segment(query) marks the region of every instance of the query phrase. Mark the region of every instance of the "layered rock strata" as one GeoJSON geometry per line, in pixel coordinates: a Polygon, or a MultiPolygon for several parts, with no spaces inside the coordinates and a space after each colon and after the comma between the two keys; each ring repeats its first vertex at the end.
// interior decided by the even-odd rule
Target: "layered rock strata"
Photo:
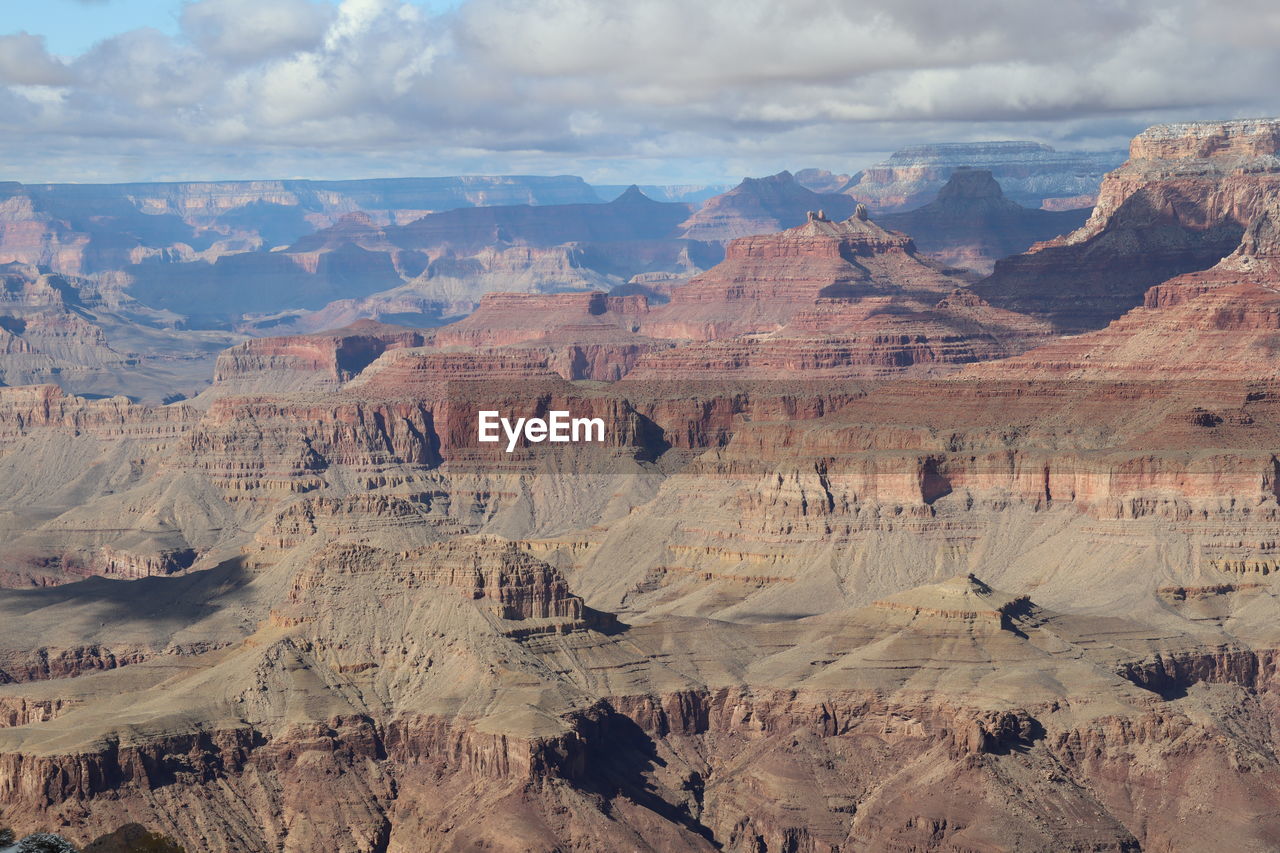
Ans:
{"type": "Polygon", "coordinates": [[[226,248],[240,251],[262,245],[280,246],[352,212],[365,211],[385,223],[403,223],[434,211],[485,205],[598,203],[599,199],[590,187],[575,177],[501,176],[470,176],[453,178],[389,179],[327,182],[301,180],[192,183],[38,185],[0,184],[0,262],[16,261],[49,267],[59,273],[78,275],[120,268],[146,254],[200,252],[216,242],[233,240],[226,248]]]}
{"type": "MultiPolygon", "coordinates": [[[[55,828],[80,844],[133,821],[198,850],[381,853],[472,848],[522,850],[1007,850],[1272,849],[1280,839],[1276,715],[1280,393],[1270,359],[1277,218],[1269,202],[1251,217],[1225,261],[1150,289],[1143,305],[1093,335],[1046,341],[1043,324],[994,308],[917,254],[910,240],[859,215],[844,223],[816,215],[796,230],[733,244],[725,268],[674,291],[667,307],[634,296],[494,297],[473,321],[438,330],[434,342],[382,327],[257,343],[226,363],[239,391],[170,407],[72,397],[51,386],[0,390],[0,578],[0,683],[0,822],[18,829],[55,828]],[[566,378],[550,347],[592,339],[660,339],[676,345],[642,359],[691,358],[676,370],[644,376],[640,361],[613,383],[566,378]],[[606,422],[604,442],[564,446],[522,438],[511,451],[475,440],[478,408],[525,416],[562,408],[606,422]],[[929,351],[945,375],[859,374],[895,365],[929,351]],[[733,346],[757,348],[712,370],[704,354],[733,346]],[[293,390],[267,389],[273,364],[289,368],[293,390]],[[803,359],[840,338],[847,347],[828,363],[803,359]],[[1164,358],[1176,382],[1151,375],[1163,339],[1164,358]]],[[[1193,149],[1254,153],[1249,130],[1195,136],[1193,149]]]]}
{"type": "Polygon", "coordinates": [[[362,320],[348,327],[321,334],[255,339],[225,351],[218,356],[214,374],[214,391],[219,394],[253,391],[271,391],[332,390],[358,374],[384,352],[401,348],[422,346],[426,340],[420,331],[362,320]]]}
{"type": "Polygon", "coordinates": [[[1128,163],[1105,177],[1093,215],[1081,229],[998,264],[993,275],[974,286],[977,292],[995,305],[1042,316],[1067,333],[1099,328],[1142,302],[1145,290],[1178,275],[1208,269],[1236,249],[1243,233],[1276,197],[1280,171],[1275,144],[1279,121],[1273,119],[1157,126],[1134,138],[1128,163]]]}
{"type": "MultiPolygon", "coordinates": [[[[425,850],[480,844],[548,850],[570,838],[596,850],[619,845],[671,850],[836,848],[854,841],[879,847],[1131,850],[1176,843],[1184,849],[1209,849],[1227,836],[1247,846],[1268,845],[1279,829],[1270,817],[1278,768],[1263,733],[1272,684],[1263,615],[1275,613],[1274,598],[1237,629],[1259,645],[1252,648],[1212,627],[1155,628],[1140,621],[1059,613],[965,575],[819,618],[757,626],[677,621],[634,628],[579,620],[581,605],[557,590],[556,570],[509,549],[475,541],[398,558],[368,547],[329,545],[311,570],[263,567],[263,577],[293,575],[266,624],[226,649],[144,662],[82,678],[75,692],[90,704],[106,690],[129,697],[134,710],[159,700],[175,712],[119,734],[118,712],[89,717],[87,708],[0,730],[7,784],[0,788],[6,819],[21,826],[48,821],[74,839],[90,838],[126,817],[208,850],[425,850]],[[1183,770],[1190,764],[1222,780],[1212,813],[1171,809],[1181,799],[1205,793],[1183,770]],[[180,710],[199,707],[228,720],[210,731],[191,731],[180,710]],[[283,687],[295,701],[281,706],[272,699],[283,687]]],[[[8,701],[56,693],[60,683],[46,680],[0,686],[8,701]]]]}
{"type": "Polygon", "coordinates": [[[109,287],[82,279],[45,272],[23,263],[0,264],[0,383],[11,385],[54,383],[73,393],[120,394],[153,400],[195,393],[208,384],[208,370],[218,350],[237,339],[235,335],[187,332],[157,327],[161,319],[112,293],[109,287]]]}
{"type": "Polygon", "coordinates": [[[672,291],[670,302],[647,313],[639,328],[653,337],[688,338],[712,343],[677,348],[642,358],[635,369],[636,378],[730,375],[774,379],[797,371],[812,378],[842,375],[864,377],[947,369],[952,365],[1007,355],[1025,349],[1046,332],[1045,326],[1010,312],[995,310],[963,288],[964,282],[946,274],[935,264],[919,256],[910,237],[881,227],[862,211],[839,223],[813,211],[807,224],[773,235],[745,238],[730,243],[725,262],[672,291]]]}

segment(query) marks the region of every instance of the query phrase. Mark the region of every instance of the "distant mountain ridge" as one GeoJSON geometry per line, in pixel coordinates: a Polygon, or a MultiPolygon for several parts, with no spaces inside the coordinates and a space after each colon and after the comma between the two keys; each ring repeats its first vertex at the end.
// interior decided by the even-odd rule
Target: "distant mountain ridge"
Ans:
{"type": "Polygon", "coordinates": [[[799,183],[792,173],[785,170],[774,175],[760,178],[744,178],[740,184],[727,192],[710,199],[683,224],[682,235],[690,239],[705,241],[726,241],[750,235],[773,233],[803,224],[809,211],[823,210],[835,219],[844,219],[853,213],[855,202],[846,195],[815,192],[799,183]]]}
{"type": "MultiPolygon", "coordinates": [[[[1008,197],[1024,206],[1039,208],[1048,200],[1096,195],[1104,175],[1125,160],[1124,151],[1058,151],[1048,145],[1027,141],[992,141],[968,143],[937,143],[911,146],[897,151],[888,158],[859,172],[840,190],[867,204],[873,211],[896,212],[931,202],[956,169],[966,167],[990,170],[1008,197]]],[[[1081,200],[1080,206],[1088,206],[1088,200],[1081,200]]]]}
{"type": "MultiPolygon", "coordinates": [[[[639,184],[638,188],[648,197],[657,201],[699,204],[716,195],[723,193],[731,188],[729,184],[683,184],[665,185],[639,184]]],[[[592,188],[603,201],[611,201],[628,190],[633,184],[617,185],[600,185],[592,184],[592,188]]]]}
{"type": "Polygon", "coordinates": [[[23,186],[34,197],[50,203],[92,203],[115,196],[127,200],[144,213],[177,215],[192,221],[253,203],[295,205],[312,212],[339,214],[355,210],[372,211],[428,208],[433,210],[505,204],[555,204],[599,201],[589,185],[579,176],[502,175],[496,176],[475,175],[465,176],[375,178],[343,180],[290,179],[124,183],[108,184],[7,184],[0,187],[23,186]]]}
{"type": "Polygon", "coordinates": [[[224,254],[285,245],[318,229],[335,224],[343,215],[360,211],[379,224],[402,224],[440,210],[493,205],[595,203],[601,200],[579,176],[462,176],[431,178],[397,178],[342,181],[286,180],[103,184],[42,184],[0,183],[0,263],[17,262],[38,265],[63,274],[82,275],[117,269],[155,255],[164,255],[166,260],[200,258],[209,262],[224,254]]]}
{"type": "Polygon", "coordinates": [[[1036,243],[1069,233],[1084,224],[1089,215],[1089,209],[1053,211],[1027,208],[1007,198],[988,169],[957,169],[932,203],[910,211],[883,215],[879,220],[883,226],[911,234],[918,248],[950,266],[963,267],[988,275],[997,260],[1027,251],[1036,243]]]}
{"type": "Polygon", "coordinates": [[[143,302],[216,325],[234,322],[244,314],[255,314],[252,329],[318,330],[282,314],[299,309],[319,311],[331,303],[357,301],[324,313],[345,323],[359,317],[348,315],[419,314],[413,321],[431,325],[442,317],[472,310],[482,294],[489,291],[556,292],[612,288],[643,272],[691,274],[720,261],[719,246],[703,246],[680,236],[678,228],[691,212],[687,204],[653,201],[633,186],[611,202],[552,205],[511,205],[457,209],[428,214],[405,225],[378,224],[362,213],[349,214],[333,226],[305,236],[280,251],[247,252],[220,258],[212,264],[171,264],[150,262],[129,267],[130,293],[143,302]]]}

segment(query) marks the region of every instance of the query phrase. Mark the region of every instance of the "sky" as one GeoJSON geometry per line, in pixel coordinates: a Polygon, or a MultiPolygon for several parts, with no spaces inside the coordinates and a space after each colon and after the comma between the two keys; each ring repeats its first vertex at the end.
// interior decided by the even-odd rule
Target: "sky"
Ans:
{"type": "Polygon", "coordinates": [[[1134,133],[1156,122],[1280,115],[1280,4],[1272,0],[875,0],[186,0],[0,0],[0,180],[86,182],[475,174],[578,174],[595,183],[719,183],[810,166],[851,173],[908,144],[1029,138],[1063,149],[1120,149],[1134,133]]]}

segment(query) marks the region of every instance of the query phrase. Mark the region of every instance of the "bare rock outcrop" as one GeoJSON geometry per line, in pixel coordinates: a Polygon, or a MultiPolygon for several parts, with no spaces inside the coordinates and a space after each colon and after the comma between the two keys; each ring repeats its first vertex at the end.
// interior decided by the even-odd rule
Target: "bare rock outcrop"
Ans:
{"type": "Polygon", "coordinates": [[[1260,355],[1270,350],[1280,325],[1280,209],[1274,201],[1258,213],[1245,230],[1238,247],[1210,269],[1177,276],[1148,289],[1142,304],[1100,330],[1050,343],[1001,364],[975,368],[974,375],[1034,378],[1100,380],[1145,380],[1157,376],[1167,380],[1275,379],[1277,371],[1269,359],[1260,355]]]}
{"type": "Polygon", "coordinates": [[[275,337],[251,340],[220,353],[215,367],[213,395],[259,392],[282,392],[308,390],[333,390],[358,374],[383,353],[394,349],[423,346],[425,340],[423,332],[362,319],[348,327],[321,334],[275,337]]]}
{"type": "Polygon", "coordinates": [[[1101,327],[1142,302],[1144,291],[1175,276],[1210,268],[1236,248],[1246,228],[1275,198],[1280,177],[1276,146],[1278,119],[1212,122],[1154,127],[1135,138],[1128,163],[1105,177],[1093,215],[1080,230],[997,264],[993,275],[974,286],[992,304],[1048,318],[1063,331],[1077,332],[1101,327]]]}
{"type": "Polygon", "coordinates": [[[724,262],[673,291],[668,304],[652,309],[639,325],[650,336],[709,342],[648,355],[637,364],[635,377],[656,377],[733,375],[775,378],[797,370],[810,377],[869,376],[948,369],[952,365],[1019,352],[1047,331],[1042,324],[965,296],[964,284],[918,254],[910,236],[883,228],[860,208],[848,219],[834,222],[822,211],[811,211],[807,223],[777,234],[742,238],[731,243],[724,262]]]}
{"type": "MultiPolygon", "coordinates": [[[[1215,264],[1156,283],[1138,306],[1099,331],[1060,340],[1040,321],[993,305],[859,205],[846,220],[813,208],[796,228],[732,242],[725,263],[670,291],[670,302],[604,293],[492,295],[471,319],[427,332],[373,325],[254,341],[227,354],[222,393],[168,406],[74,396],[50,384],[0,390],[0,822],[22,832],[52,827],[80,845],[132,822],[209,853],[404,853],[454,849],[711,851],[1272,849],[1280,845],[1280,756],[1274,724],[1280,687],[1280,380],[1269,357],[1280,324],[1277,216],[1256,127],[1147,139],[1137,196],[1186,164],[1252,190],[1202,194],[1170,217],[1228,207],[1241,217],[1233,244],[1215,264]],[[478,441],[478,410],[525,418],[562,410],[604,423],[601,442],[478,441]]],[[[333,230],[334,245],[397,233],[371,216],[333,230]]],[[[1164,225],[1128,220],[1135,233],[1157,242],[1164,225]]],[[[1126,221],[1126,198],[1097,222],[1126,221]]],[[[360,249],[408,262],[391,244],[360,249]]],[[[40,286],[21,298],[57,298],[40,286]]]]}

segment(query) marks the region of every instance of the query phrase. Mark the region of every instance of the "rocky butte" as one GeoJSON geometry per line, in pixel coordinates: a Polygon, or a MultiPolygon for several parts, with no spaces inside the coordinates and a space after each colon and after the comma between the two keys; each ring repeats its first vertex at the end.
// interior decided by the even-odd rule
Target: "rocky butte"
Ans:
{"type": "Polygon", "coordinates": [[[847,174],[834,174],[829,171],[817,168],[806,168],[794,173],[795,180],[803,186],[815,192],[826,193],[837,192],[850,182],[853,177],[847,174]]]}
{"type": "MultiPolygon", "coordinates": [[[[49,384],[0,388],[0,818],[21,833],[51,827],[80,844],[133,823],[212,853],[405,853],[436,850],[1016,851],[1269,850],[1280,845],[1277,709],[1280,386],[1271,352],[1277,327],[1277,197],[1265,170],[1265,122],[1148,130],[1108,192],[1158,199],[1168,171],[1203,210],[1229,210],[1235,240],[1213,261],[1155,282],[1112,320],[1071,339],[1050,335],[1046,321],[991,304],[863,210],[729,243],[725,262],[670,290],[670,303],[603,293],[490,296],[470,320],[424,332],[370,324],[231,347],[211,392],[170,406],[77,397],[49,384]],[[530,416],[561,410],[605,422],[604,442],[494,448],[473,443],[477,408],[530,416]],[[587,359],[591,377],[567,375],[558,354],[591,340],[620,346],[587,359]]],[[[1127,218],[1120,199],[1084,228],[1125,227],[1139,246],[1165,240],[1167,219],[1127,218]]],[[[1061,304],[1054,291],[1010,291],[1047,317],[1061,304]]]]}
{"type": "Polygon", "coordinates": [[[876,217],[884,226],[911,234],[918,249],[950,266],[968,269],[980,274],[990,274],[997,260],[1024,252],[1035,244],[1075,230],[1089,218],[1089,209],[1054,211],[1026,208],[1007,198],[989,170],[975,169],[957,169],[939,191],[935,200],[917,209],[876,217]]]}
{"type": "Polygon", "coordinates": [[[680,226],[683,237],[705,241],[726,241],[749,235],[770,233],[802,224],[808,211],[823,209],[836,219],[841,219],[853,213],[854,203],[849,197],[834,193],[815,192],[797,181],[791,173],[786,171],[763,178],[746,178],[735,188],[708,200],[680,226]]]}
{"type": "Polygon", "coordinates": [[[703,342],[656,353],[641,360],[635,375],[700,378],[721,374],[756,378],[861,376],[944,371],[952,365],[1019,352],[1048,330],[1029,318],[992,309],[965,289],[963,281],[946,274],[937,264],[919,255],[910,236],[880,227],[861,206],[847,220],[833,221],[822,211],[810,212],[807,223],[775,234],[741,238],[729,244],[725,261],[672,291],[670,302],[641,317],[640,329],[651,337],[686,339],[703,342]]]}

